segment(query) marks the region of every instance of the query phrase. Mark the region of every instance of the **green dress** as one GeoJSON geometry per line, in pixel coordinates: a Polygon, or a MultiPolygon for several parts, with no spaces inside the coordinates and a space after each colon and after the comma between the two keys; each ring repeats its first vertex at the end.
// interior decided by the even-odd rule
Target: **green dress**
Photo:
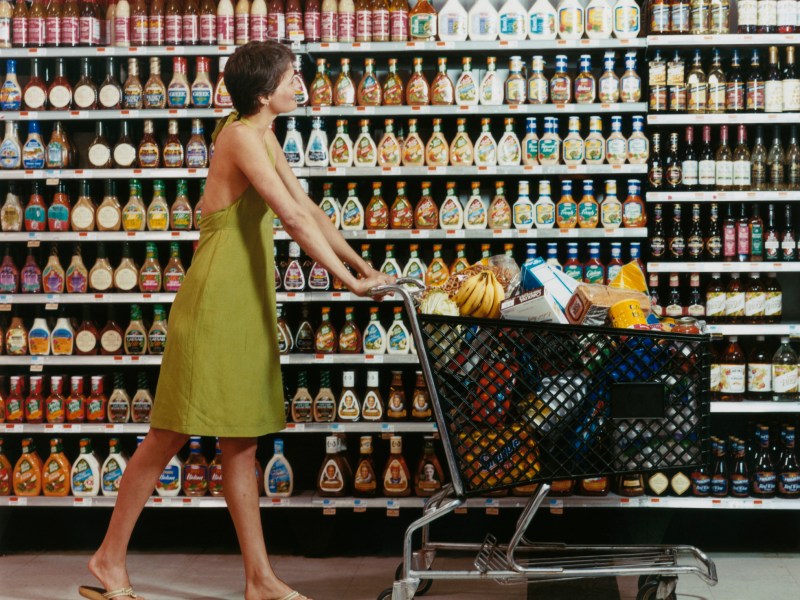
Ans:
{"type": "MultiPolygon", "coordinates": [[[[285,426],[283,390],[278,348],[273,246],[273,213],[252,186],[229,207],[201,217],[200,241],[183,283],[175,299],[168,321],[168,339],[160,372],[151,421],[153,427],[194,435],[226,437],[255,437],[279,431],[285,426]]],[[[225,126],[239,118],[235,112],[216,127],[212,141],[225,126]]],[[[274,159],[267,145],[268,156],[274,165],[274,159]]]]}

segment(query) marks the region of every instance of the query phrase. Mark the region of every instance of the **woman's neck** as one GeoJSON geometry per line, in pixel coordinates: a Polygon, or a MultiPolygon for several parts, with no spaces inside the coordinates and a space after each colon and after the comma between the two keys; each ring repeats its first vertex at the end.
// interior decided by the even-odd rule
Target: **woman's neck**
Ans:
{"type": "Polygon", "coordinates": [[[263,134],[266,134],[266,131],[271,128],[273,122],[278,115],[271,112],[268,107],[264,106],[261,111],[255,114],[244,116],[252,126],[263,134]]]}

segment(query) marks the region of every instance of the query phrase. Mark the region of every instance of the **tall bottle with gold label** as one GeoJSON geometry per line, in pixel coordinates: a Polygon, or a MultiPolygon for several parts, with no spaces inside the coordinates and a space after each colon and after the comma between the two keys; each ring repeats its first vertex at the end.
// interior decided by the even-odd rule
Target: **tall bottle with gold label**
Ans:
{"type": "Polygon", "coordinates": [[[337,106],[354,106],[356,98],[356,87],[350,73],[350,60],[347,58],[341,58],[341,70],[339,76],[333,89],[333,104],[337,106]]]}
{"type": "Polygon", "coordinates": [[[133,179],[129,183],[129,199],[122,211],[122,226],[124,231],[144,231],[146,223],[146,209],[142,198],[141,183],[139,180],[133,179]]]}
{"type": "Polygon", "coordinates": [[[397,58],[390,58],[388,62],[389,66],[387,75],[382,87],[382,101],[383,105],[402,105],[405,94],[405,88],[401,78],[397,73],[397,58]]]}
{"type": "Polygon", "coordinates": [[[154,180],[153,185],[153,198],[147,210],[147,214],[146,218],[147,224],[148,231],[166,231],[169,226],[169,207],[165,195],[165,186],[163,180],[154,180]]]}
{"type": "Polygon", "coordinates": [[[331,106],[333,103],[333,86],[326,70],[326,61],[323,57],[317,60],[317,72],[310,86],[309,101],[309,106],[331,106]]]}

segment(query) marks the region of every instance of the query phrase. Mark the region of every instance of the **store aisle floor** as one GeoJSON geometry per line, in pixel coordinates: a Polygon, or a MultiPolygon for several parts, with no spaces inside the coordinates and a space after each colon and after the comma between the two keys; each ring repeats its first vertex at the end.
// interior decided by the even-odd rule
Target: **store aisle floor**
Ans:
{"type": "MultiPolygon", "coordinates": [[[[130,569],[141,592],[150,600],[237,600],[242,598],[240,559],[233,555],[191,554],[136,554],[131,556],[130,569]]],[[[800,595],[800,555],[754,554],[717,554],[713,556],[717,564],[721,581],[717,587],[711,589],[696,577],[682,577],[678,589],[678,600],[796,600],[800,595]]],[[[357,557],[318,559],[278,556],[274,560],[278,572],[288,581],[317,600],[375,600],[379,592],[389,586],[398,558],[357,557]]],[[[86,554],[25,554],[0,557],[0,600],[77,599],[77,585],[91,581],[85,573],[86,554]]],[[[609,586],[560,589],[553,584],[547,587],[500,586],[490,583],[437,582],[424,597],[431,600],[458,599],[479,600],[522,600],[526,598],[554,600],[633,600],[635,596],[635,580],[618,580],[619,595],[609,594],[609,586]]],[[[459,563],[448,561],[446,565],[452,568],[459,563]]]]}

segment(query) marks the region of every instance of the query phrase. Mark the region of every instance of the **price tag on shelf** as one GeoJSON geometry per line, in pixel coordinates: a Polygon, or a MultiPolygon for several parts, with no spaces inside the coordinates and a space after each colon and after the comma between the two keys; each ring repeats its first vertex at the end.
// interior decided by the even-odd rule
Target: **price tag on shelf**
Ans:
{"type": "Polygon", "coordinates": [[[396,175],[400,173],[400,171],[398,167],[381,167],[381,173],[387,175],[396,175]]]}
{"type": "Polygon", "coordinates": [[[32,356],[31,359],[30,372],[42,372],[44,365],[44,357],[38,356],[32,356]]]}
{"type": "Polygon", "coordinates": [[[24,497],[12,496],[8,498],[8,506],[26,506],[28,498],[24,497]]]}
{"type": "Polygon", "coordinates": [[[366,502],[363,500],[359,499],[355,499],[353,508],[355,513],[362,513],[366,512],[367,508],[366,502]]]}
{"type": "Polygon", "coordinates": [[[0,312],[7,312],[12,310],[12,305],[9,303],[0,303],[0,312]]]}
{"type": "Polygon", "coordinates": [[[559,515],[563,514],[563,506],[564,508],[563,500],[559,499],[549,499],[549,505],[550,513],[552,514],[559,515]]]}
{"type": "Polygon", "coordinates": [[[156,497],[151,497],[152,506],[157,507],[164,507],[172,505],[172,498],[166,497],[156,497]]]}
{"type": "Polygon", "coordinates": [[[384,230],[367,230],[366,234],[368,238],[371,238],[382,239],[386,237],[386,231],[384,230]]]}
{"type": "Polygon", "coordinates": [[[44,181],[47,186],[56,186],[58,185],[60,180],[57,178],[48,178],[44,181]]]}
{"type": "Polygon", "coordinates": [[[48,311],[53,311],[58,310],[59,304],[56,302],[50,302],[45,304],[45,310],[48,311]]]}
{"type": "Polygon", "coordinates": [[[375,107],[373,106],[357,106],[356,108],[356,112],[358,113],[373,114],[375,113],[375,107]]]}
{"type": "Polygon", "coordinates": [[[40,241],[37,237],[37,239],[32,239],[28,240],[27,245],[27,247],[32,248],[36,248],[40,246],[40,241]]]}
{"type": "Polygon", "coordinates": [[[327,364],[333,362],[333,355],[329,354],[314,354],[314,363],[322,363],[327,364]]]}
{"type": "Polygon", "coordinates": [[[453,510],[455,514],[464,515],[468,513],[468,509],[466,505],[463,505],[453,510]]]}
{"type": "Polygon", "coordinates": [[[390,434],[395,432],[395,428],[394,424],[390,423],[381,423],[381,425],[380,429],[382,433],[386,433],[390,434]]]}
{"type": "Polygon", "coordinates": [[[23,431],[23,426],[21,425],[9,423],[4,425],[4,431],[7,433],[14,433],[23,431]]]}
{"type": "Polygon", "coordinates": [[[194,498],[181,498],[182,502],[181,505],[190,507],[195,505],[195,501],[194,498]]]}
{"type": "Polygon", "coordinates": [[[323,502],[323,515],[328,516],[334,516],[336,513],[336,506],[334,502],[330,500],[326,499],[323,502]]]}
{"type": "MultiPolygon", "coordinates": [[[[80,169],[76,169],[74,172],[76,176],[77,176],[81,178],[91,178],[93,179],[95,177],[94,170],[89,169],[89,170],[80,169]]],[[[140,172],[141,174],[141,170],[139,170],[140,172]]]]}
{"type": "Polygon", "coordinates": [[[375,363],[383,363],[384,361],[384,356],[382,355],[364,354],[364,358],[366,362],[375,363]]]}
{"type": "Polygon", "coordinates": [[[270,505],[273,507],[278,507],[289,506],[290,504],[290,500],[285,498],[271,498],[270,501],[270,505]]]}
{"type": "Polygon", "coordinates": [[[477,171],[481,174],[496,174],[498,169],[494,166],[479,166],[477,171]]]}
{"type": "Polygon", "coordinates": [[[387,510],[386,511],[387,517],[399,517],[400,514],[399,505],[395,500],[387,500],[386,506],[387,510]]]}
{"type": "Polygon", "coordinates": [[[513,230],[509,229],[494,229],[493,232],[494,237],[507,238],[513,237],[513,230]]]}
{"type": "Polygon", "coordinates": [[[485,511],[487,515],[495,516],[499,514],[499,502],[495,499],[491,498],[485,500],[485,511]]]}
{"type": "Polygon", "coordinates": [[[90,497],[73,497],[73,507],[91,507],[93,504],[93,499],[90,497]]]}

